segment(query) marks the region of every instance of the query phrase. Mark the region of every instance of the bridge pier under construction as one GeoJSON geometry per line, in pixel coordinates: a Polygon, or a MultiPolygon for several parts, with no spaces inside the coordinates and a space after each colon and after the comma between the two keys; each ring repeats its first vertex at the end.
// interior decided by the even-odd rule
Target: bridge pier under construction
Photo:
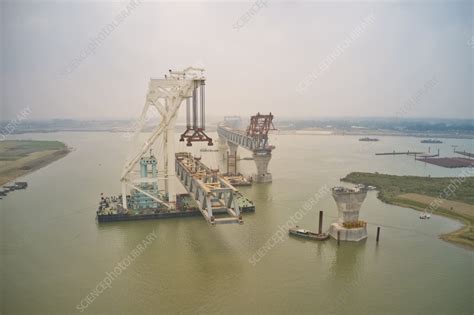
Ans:
{"type": "Polygon", "coordinates": [[[273,118],[273,114],[263,115],[259,113],[251,117],[250,124],[245,131],[236,128],[235,124],[224,121],[218,126],[217,131],[219,138],[219,150],[227,150],[227,154],[221,153],[223,157],[227,159],[227,175],[238,175],[237,164],[237,152],[239,146],[252,152],[252,158],[255,163],[257,172],[252,177],[253,182],[267,183],[272,181],[272,175],[268,170],[268,166],[272,156],[272,151],[275,147],[268,144],[268,132],[275,129],[272,122],[273,118]]]}
{"type": "Polygon", "coordinates": [[[268,172],[268,165],[272,157],[271,152],[263,152],[263,155],[258,152],[254,152],[253,155],[253,159],[256,165],[257,169],[257,173],[254,177],[254,181],[264,183],[268,182],[272,182],[272,174],[268,172]]]}

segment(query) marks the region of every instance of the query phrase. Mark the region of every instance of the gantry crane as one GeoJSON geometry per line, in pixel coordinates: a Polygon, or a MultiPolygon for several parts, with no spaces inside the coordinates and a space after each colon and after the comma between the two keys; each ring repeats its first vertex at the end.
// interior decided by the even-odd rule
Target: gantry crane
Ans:
{"type": "Polygon", "coordinates": [[[180,138],[181,141],[186,141],[188,146],[197,141],[207,141],[208,145],[212,145],[212,139],[205,134],[205,99],[204,90],[205,84],[204,69],[189,67],[182,71],[170,71],[165,77],[160,79],[150,79],[148,90],[144,107],[138,122],[135,140],[142,131],[149,115],[149,109],[154,106],[161,117],[159,124],[154,127],[151,134],[136,153],[126,162],[121,176],[122,190],[122,207],[127,210],[127,187],[131,187],[136,190],[170,209],[176,209],[175,149],[174,145],[175,128],[178,111],[182,103],[186,100],[187,128],[180,138]],[[157,176],[151,178],[142,176],[135,178],[133,170],[145,157],[154,144],[156,151],[155,155],[162,157],[161,170],[157,176]],[[149,183],[161,179],[165,181],[164,194],[151,194],[141,187],[141,183],[149,183]]]}

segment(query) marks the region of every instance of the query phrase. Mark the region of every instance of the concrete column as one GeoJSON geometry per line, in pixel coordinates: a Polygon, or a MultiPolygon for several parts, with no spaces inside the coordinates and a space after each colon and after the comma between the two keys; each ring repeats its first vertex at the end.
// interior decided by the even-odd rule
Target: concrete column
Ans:
{"type": "Polygon", "coordinates": [[[223,137],[219,136],[218,139],[218,153],[221,160],[225,160],[227,157],[227,151],[228,147],[227,146],[227,142],[223,137]]]}
{"type": "Polygon", "coordinates": [[[272,177],[271,173],[268,172],[268,165],[271,159],[271,153],[261,154],[254,153],[253,156],[254,161],[256,165],[257,170],[257,174],[252,177],[255,182],[259,182],[263,183],[268,182],[272,182],[272,177]]]}
{"type": "Polygon", "coordinates": [[[227,141],[227,144],[229,148],[229,152],[231,155],[235,155],[236,157],[238,147],[239,146],[229,141],[227,141]]]}
{"type": "Polygon", "coordinates": [[[337,235],[340,234],[340,239],[343,241],[358,241],[367,238],[367,229],[366,225],[351,227],[345,227],[345,223],[359,222],[359,212],[362,204],[366,196],[367,191],[352,191],[348,190],[342,191],[333,189],[332,194],[337,205],[339,216],[337,222],[331,224],[329,231],[329,233],[333,238],[337,239],[337,235]]]}
{"type": "Polygon", "coordinates": [[[229,160],[227,161],[229,169],[228,172],[237,174],[238,173],[237,162],[237,153],[238,145],[235,144],[229,141],[227,141],[227,144],[229,148],[229,160]]]}

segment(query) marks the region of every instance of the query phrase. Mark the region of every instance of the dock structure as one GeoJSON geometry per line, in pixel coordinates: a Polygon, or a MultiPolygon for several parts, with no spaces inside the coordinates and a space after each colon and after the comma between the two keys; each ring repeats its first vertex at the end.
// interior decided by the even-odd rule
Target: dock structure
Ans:
{"type": "Polygon", "coordinates": [[[236,161],[237,159],[237,150],[239,146],[252,152],[256,167],[258,172],[251,178],[256,182],[272,182],[272,177],[268,170],[268,165],[272,156],[272,151],[275,147],[268,144],[268,132],[275,129],[272,122],[273,118],[273,114],[263,115],[259,113],[251,117],[250,124],[246,130],[235,129],[235,126],[225,121],[219,124],[217,131],[219,138],[219,144],[221,149],[228,149],[227,159],[229,175],[236,175],[237,171],[236,161]]]}
{"type": "Polygon", "coordinates": [[[445,157],[437,158],[426,157],[422,158],[417,158],[416,160],[435,165],[447,168],[455,168],[474,167],[474,161],[473,159],[454,157],[445,157]]]}
{"type": "Polygon", "coordinates": [[[218,170],[211,169],[201,162],[199,158],[195,158],[190,153],[184,152],[182,153],[176,153],[176,174],[179,180],[188,192],[197,203],[200,211],[208,223],[212,224],[243,223],[239,204],[236,197],[237,190],[226,180],[219,174],[218,170]],[[229,217],[217,218],[213,214],[217,212],[220,213],[227,213],[229,217]]]}
{"type": "Polygon", "coordinates": [[[465,151],[460,151],[454,150],[454,154],[455,153],[466,156],[470,158],[474,158],[474,153],[467,152],[464,150],[465,151]]]}
{"type": "Polygon", "coordinates": [[[396,152],[395,150],[392,152],[387,152],[375,153],[375,155],[415,155],[424,154],[424,152],[420,152],[412,151],[412,152],[408,150],[409,151],[396,152]]]}
{"type": "Polygon", "coordinates": [[[415,155],[415,159],[418,160],[426,158],[430,158],[439,157],[439,154],[423,154],[419,155],[415,155]]]}

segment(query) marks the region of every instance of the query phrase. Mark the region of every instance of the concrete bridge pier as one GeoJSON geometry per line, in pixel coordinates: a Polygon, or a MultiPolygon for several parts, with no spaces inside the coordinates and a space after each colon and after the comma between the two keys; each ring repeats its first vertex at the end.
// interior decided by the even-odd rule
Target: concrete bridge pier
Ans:
{"type": "Polygon", "coordinates": [[[229,141],[227,141],[227,144],[229,148],[229,155],[231,156],[235,156],[236,158],[237,153],[238,145],[233,143],[229,141]]]}
{"type": "Polygon", "coordinates": [[[227,144],[227,140],[222,137],[219,136],[218,141],[218,153],[221,160],[223,160],[227,159],[227,148],[228,150],[227,144]]]}
{"type": "Polygon", "coordinates": [[[272,182],[272,177],[271,173],[268,172],[268,165],[270,161],[272,156],[270,152],[264,153],[266,154],[257,153],[253,152],[253,158],[257,168],[257,172],[258,173],[253,176],[253,181],[256,182],[265,183],[272,182]]]}
{"type": "Polygon", "coordinates": [[[238,145],[227,140],[227,144],[229,148],[229,151],[227,159],[227,173],[235,175],[238,174],[237,165],[237,153],[238,145]]]}

